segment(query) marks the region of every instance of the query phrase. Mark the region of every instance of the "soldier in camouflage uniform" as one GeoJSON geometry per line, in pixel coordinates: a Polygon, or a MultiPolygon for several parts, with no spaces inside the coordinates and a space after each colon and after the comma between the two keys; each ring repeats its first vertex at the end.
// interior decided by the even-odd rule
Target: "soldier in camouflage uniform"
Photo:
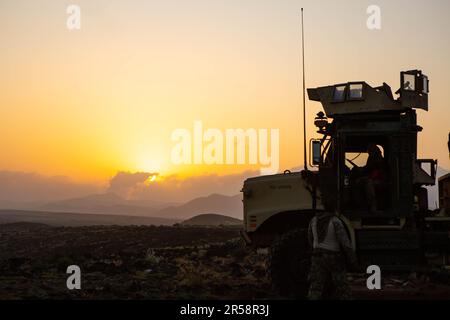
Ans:
{"type": "Polygon", "coordinates": [[[330,279],[337,299],[351,299],[351,291],[348,284],[346,274],[346,261],[353,265],[356,265],[356,259],[349,238],[342,222],[333,212],[333,211],[319,213],[310,221],[308,232],[308,239],[313,248],[312,260],[310,274],[310,288],[308,298],[312,300],[321,299],[326,285],[330,279]]]}

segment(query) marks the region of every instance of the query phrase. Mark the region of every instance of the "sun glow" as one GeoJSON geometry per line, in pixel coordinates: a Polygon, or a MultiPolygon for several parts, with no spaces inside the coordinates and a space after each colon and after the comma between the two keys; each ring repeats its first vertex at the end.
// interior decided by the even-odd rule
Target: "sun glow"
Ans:
{"type": "Polygon", "coordinates": [[[161,180],[161,176],[160,178],[159,174],[154,174],[150,176],[149,176],[147,180],[146,179],[144,183],[146,187],[147,186],[148,186],[156,182],[161,180]]]}
{"type": "Polygon", "coordinates": [[[146,154],[141,156],[137,157],[136,165],[134,166],[136,170],[141,171],[158,174],[161,173],[164,169],[164,161],[156,154],[146,154]]]}

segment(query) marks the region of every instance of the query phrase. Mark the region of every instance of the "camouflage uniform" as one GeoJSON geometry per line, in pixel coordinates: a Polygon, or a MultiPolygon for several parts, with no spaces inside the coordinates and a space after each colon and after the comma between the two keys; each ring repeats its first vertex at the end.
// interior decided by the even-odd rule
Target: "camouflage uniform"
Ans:
{"type": "MultiPolygon", "coordinates": [[[[336,299],[351,299],[351,291],[347,281],[346,270],[346,263],[345,256],[354,257],[351,245],[346,232],[342,223],[338,218],[335,217],[330,220],[330,224],[333,224],[332,228],[327,230],[334,230],[333,238],[337,243],[338,251],[329,250],[318,247],[314,248],[312,257],[310,275],[310,288],[308,298],[312,300],[316,300],[321,299],[325,288],[327,284],[331,280],[336,299]]],[[[313,219],[309,227],[308,236],[311,244],[317,244],[317,238],[315,243],[314,235],[317,235],[313,231],[313,219]]]]}
{"type": "Polygon", "coordinates": [[[351,299],[351,291],[347,283],[345,263],[344,258],[342,254],[324,250],[315,250],[312,257],[310,276],[310,287],[308,297],[311,300],[317,300],[321,299],[327,283],[331,280],[334,290],[335,298],[345,300],[351,299]]]}

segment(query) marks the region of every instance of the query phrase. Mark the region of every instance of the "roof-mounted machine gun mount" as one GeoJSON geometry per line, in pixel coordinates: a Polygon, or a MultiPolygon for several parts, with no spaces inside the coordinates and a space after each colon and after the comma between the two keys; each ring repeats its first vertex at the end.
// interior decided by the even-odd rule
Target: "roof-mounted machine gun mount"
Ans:
{"type": "Polygon", "coordinates": [[[343,83],[310,89],[308,89],[309,100],[321,102],[327,116],[333,118],[335,115],[346,114],[370,113],[387,111],[388,112],[402,112],[412,108],[419,108],[424,110],[428,110],[428,104],[429,82],[428,77],[419,70],[401,71],[400,78],[401,88],[394,93],[400,96],[395,100],[390,86],[385,83],[378,87],[372,87],[364,81],[359,81],[343,83]]]}

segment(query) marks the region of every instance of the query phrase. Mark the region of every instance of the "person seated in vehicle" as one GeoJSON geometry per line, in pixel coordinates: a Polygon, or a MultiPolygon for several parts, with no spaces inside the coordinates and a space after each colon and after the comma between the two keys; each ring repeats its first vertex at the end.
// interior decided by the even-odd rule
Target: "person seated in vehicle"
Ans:
{"type": "Polygon", "coordinates": [[[357,184],[361,185],[365,193],[368,206],[369,213],[377,213],[377,199],[375,189],[386,181],[386,165],[385,160],[380,149],[377,145],[373,144],[369,144],[367,150],[369,156],[368,157],[366,165],[363,167],[358,169],[358,175],[357,184]]]}

